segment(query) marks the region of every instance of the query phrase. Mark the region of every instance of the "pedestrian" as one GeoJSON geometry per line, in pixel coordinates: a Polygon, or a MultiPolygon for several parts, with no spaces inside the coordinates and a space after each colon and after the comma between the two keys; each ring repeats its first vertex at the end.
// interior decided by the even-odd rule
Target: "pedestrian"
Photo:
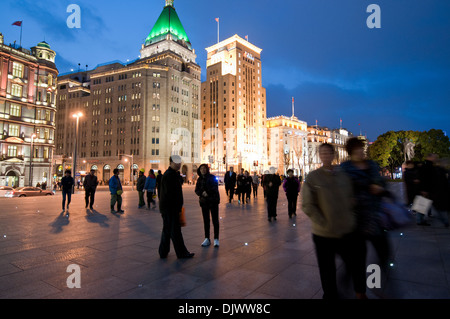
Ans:
{"type": "MultiPolygon", "coordinates": [[[[248,171],[245,171],[244,174],[244,185],[245,199],[246,203],[249,203],[252,190],[252,186],[253,178],[250,176],[248,171]]],[[[244,198],[243,201],[244,203],[244,198]]]]}
{"type": "MultiPolygon", "coordinates": [[[[390,246],[387,232],[384,229],[380,213],[382,198],[387,194],[386,184],[383,178],[379,173],[380,169],[376,163],[365,158],[364,142],[356,137],[354,137],[347,140],[346,147],[350,160],[342,163],[340,167],[345,171],[352,181],[356,201],[355,210],[357,222],[357,231],[361,236],[364,241],[369,241],[375,249],[380,262],[380,266],[384,269],[388,266],[390,255],[390,246]]],[[[366,250],[363,257],[366,258],[366,250]]]]}
{"type": "Polygon", "coordinates": [[[199,197],[199,201],[203,217],[205,238],[201,246],[207,247],[211,244],[210,237],[210,215],[212,220],[214,231],[214,247],[219,247],[219,210],[220,196],[218,186],[218,182],[214,174],[210,174],[209,168],[207,164],[201,164],[197,171],[198,178],[196,183],[195,192],[199,197]]]}
{"type": "Polygon", "coordinates": [[[405,168],[403,172],[403,180],[405,185],[406,191],[406,200],[408,207],[409,205],[410,208],[413,203],[415,196],[419,194],[419,187],[420,179],[419,181],[418,171],[414,162],[409,160],[405,162],[405,168]]]}
{"type": "Polygon", "coordinates": [[[145,207],[145,203],[144,196],[145,190],[146,176],[144,175],[145,171],[143,168],[139,170],[138,177],[136,185],[136,189],[138,193],[139,203],[138,202],[138,207],[139,209],[145,207]]]}
{"type": "Polygon", "coordinates": [[[66,170],[65,172],[65,176],[61,178],[62,196],[62,209],[64,213],[66,206],[65,207],[66,202],[66,196],[67,198],[67,213],[69,210],[69,206],[71,202],[71,198],[73,187],[75,182],[72,176],[71,175],[71,170],[66,170]]]}
{"type": "Polygon", "coordinates": [[[180,217],[184,205],[182,187],[179,171],[181,167],[181,157],[177,155],[173,155],[169,157],[170,164],[169,168],[164,173],[161,180],[160,191],[160,198],[159,203],[160,211],[163,221],[163,227],[159,249],[160,258],[167,258],[170,248],[170,241],[172,241],[177,258],[192,258],[195,254],[188,251],[185,245],[181,230],[180,217]]]}
{"type": "Polygon", "coordinates": [[[85,191],[85,207],[87,210],[88,206],[89,205],[90,210],[93,210],[94,201],[95,197],[95,193],[99,182],[98,181],[97,177],[95,174],[96,171],[93,169],[91,169],[89,174],[85,176],[85,178],[83,182],[83,187],[85,191]]]}
{"type": "Polygon", "coordinates": [[[121,209],[122,203],[122,198],[123,190],[121,182],[119,176],[119,169],[115,168],[113,171],[113,175],[109,180],[109,188],[111,196],[110,206],[111,208],[111,213],[123,213],[125,212],[121,209]],[[115,211],[115,206],[117,202],[117,211],[115,211]]]}
{"type": "Polygon", "coordinates": [[[255,171],[252,177],[252,181],[253,197],[256,198],[257,196],[258,188],[260,183],[260,179],[256,172],[257,171],[255,171]]]}
{"type": "Polygon", "coordinates": [[[227,171],[225,175],[224,180],[225,187],[229,196],[229,204],[233,200],[237,179],[236,173],[233,170],[235,169],[231,166],[229,170],[230,171],[227,171]]]}
{"type": "MultiPolygon", "coordinates": [[[[450,195],[448,180],[448,173],[443,167],[439,166],[439,157],[436,153],[431,153],[426,156],[425,163],[419,168],[419,190],[421,195],[431,200],[432,204],[428,216],[436,216],[441,220],[445,227],[449,227],[448,214],[449,209],[448,202],[450,195]]],[[[430,224],[424,221],[424,215],[417,212],[417,224],[429,226],[430,224]]]]}
{"type": "Polygon", "coordinates": [[[292,169],[288,169],[287,173],[288,177],[284,179],[283,184],[283,188],[286,194],[287,199],[288,203],[288,213],[290,219],[293,215],[296,216],[297,201],[299,192],[300,192],[301,186],[300,182],[297,177],[294,176],[294,173],[292,169]]]}
{"type": "Polygon", "coordinates": [[[236,191],[238,195],[238,202],[240,205],[241,201],[241,196],[242,198],[243,203],[245,199],[244,200],[245,188],[246,178],[244,175],[244,169],[242,168],[240,173],[241,174],[237,175],[236,181],[237,187],[236,191]]]}
{"type": "Polygon", "coordinates": [[[161,184],[162,174],[161,170],[158,170],[156,178],[156,188],[158,199],[159,201],[160,197],[160,188],[161,184]]]}
{"type": "Polygon", "coordinates": [[[312,238],[314,243],[323,293],[323,299],[337,299],[339,295],[337,285],[335,255],[340,255],[351,274],[353,281],[353,286],[357,299],[366,299],[366,272],[364,260],[360,255],[364,252],[362,240],[355,240],[356,219],[353,209],[353,188],[351,180],[341,168],[331,165],[335,155],[333,145],[325,143],[319,147],[319,157],[323,166],[309,173],[302,188],[302,207],[305,214],[310,218],[312,225],[312,238]]]}
{"type": "Polygon", "coordinates": [[[268,221],[276,220],[277,214],[276,210],[279,191],[279,188],[281,184],[281,181],[279,176],[275,174],[276,170],[274,167],[270,167],[270,172],[264,176],[264,187],[266,194],[267,205],[268,213],[268,221]]]}
{"type": "Polygon", "coordinates": [[[149,210],[150,208],[150,204],[153,203],[153,208],[157,207],[155,201],[153,197],[155,193],[156,189],[156,177],[153,169],[150,169],[148,177],[146,179],[144,188],[147,192],[147,206],[149,210]]]}

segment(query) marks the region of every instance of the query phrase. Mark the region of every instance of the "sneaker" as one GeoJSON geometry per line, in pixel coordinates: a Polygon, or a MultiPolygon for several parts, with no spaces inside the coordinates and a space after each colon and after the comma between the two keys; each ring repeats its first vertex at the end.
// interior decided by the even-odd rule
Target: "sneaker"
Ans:
{"type": "Polygon", "coordinates": [[[219,247],[219,240],[218,239],[214,239],[214,247],[219,247]]]}
{"type": "Polygon", "coordinates": [[[117,213],[117,211],[113,210],[109,211],[113,214],[117,213]]]}
{"type": "Polygon", "coordinates": [[[210,246],[211,243],[210,240],[211,239],[205,238],[204,242],[200,245],[204,247],[210,246]]]}
{"type": "Polygon", "coordinates": [[[118,209],[118,213],[124,213],[124,210],[120,209],[119,211],[118,209]]]}

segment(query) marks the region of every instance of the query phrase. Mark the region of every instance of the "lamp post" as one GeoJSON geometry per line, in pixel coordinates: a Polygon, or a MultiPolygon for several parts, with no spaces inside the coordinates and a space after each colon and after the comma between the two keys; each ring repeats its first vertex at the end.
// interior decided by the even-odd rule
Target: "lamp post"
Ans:
{"type": "Polygon", "coordinates": [[[32,164],[34,156],[34,151],[33,146],[34,138],[36,138],[36,134],[34,132],[31,136],[30,153],[30,160],[29,177],[29,186],[33,186],[32,166],[32,164]]]}
{"type": "Polygon", "coordinates": [[[130,181],[131,179],[132,189],[133,191],[134,189],[134,177],[133,179],[134,175],[133,176],[134,167],[133,154],[129,155],[130,154],[120,154],[119,152],[119,156],[123,156],[130,157],[131,159],[130,166],[131,170],[130,174],[131,176],[130,181]]]}
{"type": "MultiPolygon", "coordinates": [[[[76,170],[77,152],[78,133],[79,127],[79,118],[83,116],[84,115],[80,112],[73,114],[73,118],[76,118],[76,127],[75,140],[73,156],[73,174],[75,182],[76,182],[76,170]]],[[[75,188],[75,184],[74,182],[72,193],[74,193],[75,188]]]]}

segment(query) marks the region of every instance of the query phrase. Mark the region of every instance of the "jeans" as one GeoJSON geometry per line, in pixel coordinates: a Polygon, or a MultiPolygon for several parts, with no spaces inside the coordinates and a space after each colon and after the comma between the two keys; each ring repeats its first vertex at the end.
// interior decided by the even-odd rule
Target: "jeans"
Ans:
{"type": "Polygon", "coordinates": [[[95,190],[93,189],[86,189],[85,192],[85,198],[86,208],[87,208],[89,204],[89,206],[92,210],[94,202],[95,190]]]}
{"type": "Polygon", "coordinates": [[[149,209],[150,207],[150,203],[154,203],[152,204],[156,205],[154,198],[153,200],[154,191],[152,190],[147,190],[147,205],[149,209]]]}
{"type": "Polygon", "coordinates": [[[63,211],[65,209],[66,197],[67,195],[67,208],[68,208],[71,201],[72,190],[64,190],[63,188],[62,192],[62,196],[63,198],[62,203],[62,207],[63,211]]]}
{"type": "Polygon", "coordinates": [[[219,239],[219,215],[218,211],[219,209],[218,205],[203,205],[201,206],[204,224],[204,228],[205,238],[210,238],[210,214],[211,216],[214,229],[214,239],[219,239]]]}
{"type": "Polygon", "coordinates": [[[138,191],[139,201],[139,207],[144,207],[145,205],[144,196],[145,190],[141,190],[143,191],[138,191]]]}

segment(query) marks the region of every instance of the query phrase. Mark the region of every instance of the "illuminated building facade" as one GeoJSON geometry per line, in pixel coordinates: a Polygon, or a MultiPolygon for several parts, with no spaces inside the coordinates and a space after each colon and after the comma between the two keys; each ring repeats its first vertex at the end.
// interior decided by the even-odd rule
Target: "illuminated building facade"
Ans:
{"type": "Polygon", "coordinates": [[[80,122],[77,166],[83,172],[95,168],[100,181],[107,182],[112,175],[115,168],[119,168],[119,175],[124,182],[129,182],[133,173],[144,167],[146,175],[150,169],[165,171],[169,165],[169,157],[175,153],[183,158],[181,173],[191,180],[200,162],[201,135],[200,106],[201,68],[196,62],[196,56],[172,2],[167,0],[163,10],[141,48],[139,59],[128,63],[114,62],[101,65],[90,71],[67,74],[59,78],[59,103],[57,151],[59,155],[69,158],[73,152],[75,136],[74,120],[70,114],[80,111],[84,114],[80,122]]]}
{"type": "Polygon", "coordinates": [[[293,169],[296,176],[304,176],[308,161],[307,154],[308,147],[307,140],[307,123],[300,120],[296,117],[276,116],[278,117],[267,118],[269,166],[276,167],[279,174],[286,174],[287,169],[293,169]]]}
{"type": "Polygon", "coordinates": [[[3,36],[0,32],[0,186],[7,186],[20,187],[46,183],[51,186],[52,161],[55,145],[56,79],[59,74],[54,62],[56,54],[45,41],[39,43],[30,50],[19,48],[15,45],[5,45],[3,36]]]}
{"type": "Polygon", "coordinates": [[[230,166],[234,166],[235,172],[243,168],[250,171],[262,172],[268,163],[267,152],[266,105],[266,92],[262,85],[261,49],[238,36],[238,34],[205,49],[207,53],[207,60],[206,81],[202,83],[201,91],[202,147],[202,162],[210,163],[213,171],[223,172],[230,166]]]}

